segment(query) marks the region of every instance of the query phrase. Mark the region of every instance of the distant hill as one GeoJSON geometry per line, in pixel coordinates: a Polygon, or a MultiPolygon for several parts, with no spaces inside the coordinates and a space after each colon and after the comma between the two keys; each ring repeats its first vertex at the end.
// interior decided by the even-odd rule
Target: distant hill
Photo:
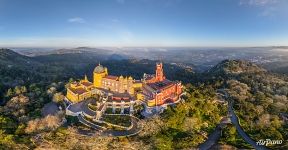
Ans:
{"type": "Polygon", "coordinates": [[[123,55],[117,54],[113,54],[109,56],[108,59],[111,60],[121,60],[128,59],[128,57],[123,55]]]}
{"type": "Polygon", "coordinates": [[[232,75],[244,73],[251,73],[266,72],[266,70],[253,63],[247,61],[241,60],[224,60],[207,71],[206,73],[215,74],[217,74],[222,75],[220,74],[232,75]]]}
{"type": "Polygon", "coordinates": [[[111,55],[115,52],[111,50],[109,50],[97,48],[81,47],[77,47],[79,48],[65,48],[61,49],[47,50],[36,49],[28,50],[21,50],[18,52],[24,55],[33,57],[38,56],[48,55],[59,54],[77,54],[85,53],[101,55],[111,55]]]}
{"type": "Polygon", "coordinates": [[[33,83],[40,83],[51,82],[54,80],[65,77],[68,78],[69,74],[69,73],[65,72],[63,66],[59,66],[51,65],[47,63],[39,61],[39,60],[34,57],[30,57],[22,55],[12,50],[8,49],[0,49],[0,91],[2,91],[8,88],[9,87],[13,87],[17,85],[21,85],[33,83]]]}
{"type": "MultiPolygon", "coordinates": [[[[19,85],[35,83],[45,84],[62,81],[66,81],[70,78],[78,79],[82,78],[86,74],[90,80],[92,78],[92,74],[95,67],[99,63],[109,68],[109,74],[116,75],[132,76],[137,79],[141,79],[144,73],[155,73],[155,65],[156,61],[146,59],[146,60],[129,59],[125,56],[112,53],[112,54],[101,51],[95,52],[86,48],[77,48],[77,50],[68,50],[58,51],[58,53],[54,53],[30,57],[22,55],[8,49],[1,49],[0,58],[0,87],[0,93],[8,89],[7,88],[19,85]]],[[[192,73],[178,66],[172,65],[167,63],[164,67],[166,75],[169,79],[180,80],[186,83],[190,81],[192,73]]]]}
{"type": "Polygon", "coordinates": [[[60,54],[75,53],[86,53],[84,52],[89,53],[89,52],[92,53],[104,54],[108,55],[109,53],[113,53],[109,50],[107,50],[95,48],[83,47],[78,47],[80,48],[64,49],[59,49],[55,50],[45,53],[45,55],[52,54],[60,54]]]}
{"type": "Polygon", "coordinates": [[[25,65],[30,65],[29,67],[31,67],[31,65],[39,65],[40,64],[36,61],[30,58],[31,57],[24,56],[9,49],[0,49],[0,64],[1,66],[5,65],[10,67],[15,66],[20,66],[25,67],[25,65]]]}
{"type": "Polygon", "coordinates": [[[0,49],[0,84],[3,86],[14,86],[19,84],[23,84],[26,82],[36,79],[40,75],[38,71],[35,71],[39,68],[43,67],[43,64],[29,57],[25,56],[24,56],[9,49],[0,49]]]}

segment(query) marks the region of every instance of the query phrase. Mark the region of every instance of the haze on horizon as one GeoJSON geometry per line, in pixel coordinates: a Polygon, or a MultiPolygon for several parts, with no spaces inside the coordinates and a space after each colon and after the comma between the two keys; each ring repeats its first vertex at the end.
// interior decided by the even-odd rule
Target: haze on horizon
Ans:
{"type": "Polygon", "coordinates": [[[79,47],[83,46],[92,47],[179,47],[234,47],[257,46],[288,46],[288,0],[180,0],[104,0],[106,1],[82,0],[28,0],[24,1],[18,0],[0,0],[0,47],[79,47]]]}

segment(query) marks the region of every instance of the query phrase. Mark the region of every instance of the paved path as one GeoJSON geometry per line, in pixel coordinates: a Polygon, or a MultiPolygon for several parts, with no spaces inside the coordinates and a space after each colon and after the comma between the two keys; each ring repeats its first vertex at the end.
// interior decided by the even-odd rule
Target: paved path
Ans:
{"type": "MultiPolygon", "coordinates": [[[[142,129],[138,124],[139,119],[133,116],[130,116],[132,125],[132,127],[127,130],[105,130],[105,128],[98,125],[83,118],[83,114],[77,115],[80,122],[89,127],[98,131],[101,131],[101,135],[108,136],[132,136],[139,133],[142,129]]],[[[91,116],[95,116],[96,114],[96,112],[91,110],[88,108],[88,104],[92,101],[92,99],[88,99],[90,100],[83,101],[79,103],[72,105],[71,105],[67,108],[74,113],[77,113],[82,111],[82,113],[84,113],[87,115],[91,116]]],[[[90,133],[86,132],[79,131],[80,134],[87,135],[87,136],[94,135],[95,131],[91,131],[90,133]]]]}
{"type": "Polygon", "coordinates": [[[103,135],[110,136],[118,136],[116,137],[123,136],[132,136],[138,134],[142,129],[142,128],[138,126],[138,119],[137,119],[133,117],[131,117],[132,128],[128,130],[118,130],[120,131],[114,130],[107,130],[103,132],[103,135]]]}
{"type": "MultiPolygon", "coordinates": [[[[213,145],[217,144],[218,140],[220,139],[223,127],[226,126],[228,117],[223,117],[225,118],[222,118],[220,122],[216,127],[213,132],[209,135],[208,139],[203,143],[199,145],[199,149],[202,150],[206,150],[210,149],[213,145]]],[[[225,98],[225,95],[223,94],[220,95],[224,96],[222,97],[225,98]]],[[[219,92],[220,93],[219,91],[216,92],[219,92]]],[[[222,93],[224,92],[221,92],[222,93]]]]}
{"type": "MultiPolygon", "coordinates": [[[[258,150],[265,150],[269,149],[264,146],[257,145],[255,141],[248,136],[242,128],[239,123],[239,121],[238,117],[235,113],[233,109],[233,101],[228,100],[229,96],[229,95],[224,89],[220,89],[216,91],[222,94],[220,95],[223,95],[223,99],[224,97],[228,102],[228,116],[230,116],[230,119],[232,123],[236,128],[239,135],[248,143],[253,146],[253,148],[257,149],[258,150]]],[[[221,122],[209,136],[207,140],[204,143],[200,144],[199,149],[202,150],[206,150],[210,149],[213,145],[217,143],[221,136],[222,127],[225,125],[223,121],[222,123],[223,119],[221,122]]]]}
{"type": "Polygon", "coordinates": [[[89,103],[93,100],[87,100],[82,106],[82,112],[83,112],[88,115],[91,116],[96,116],[96,111],[91,111],[93,110],[89,109],[89,103]]]}
{"type": "Polygon", "coordinates": [[[252,148],[254,148],[258,150],[266,150],[269,149],[264,146],[257,145],[255,141],[249,137],[246,133],[242,128],[239,123],[239,121],[238,117],[235,113],[232,106],[233,106],[232,102],[228,102],[230,103],[229,106],[229,113],[231,117],[230,116],[231,121],[236,128],[239,135],[248,143],[254,147],[252,148]]]}
{"type": "Polygon", "coordinates": [[[216,144],[219,139],[220,139],[222,130],[220,123],[209,136],[208,138],[204,143],[200,144],[199,149],[202,150],[207,150],[213,146],[215,144],[216,144]]]}
{"type": "Polygon", "coordinates": [[[233,102],[232,100],[228,100],[229,96],[229,94],[225,91],[223,89],[222,92],[224,91],[224,94],[225,96],[228,101],[228,113],[230,117],[232,123],[236,128],[239,135],[248,143],[254,148],[258,150],[267,150],[269,149],[264,146],[258,145],[257,145],[255,141],[249,137],[249,136],[242,128],[239,123],[239,121],[238,117],[235,113],[233,107],[233,102]]]}
{"type": "Polygon", "coordinates": [[[142,127],[138,125],[138,121],[140,120],[135,117],[131,117],[131,119],[132,127],[130,129],[126,130],[110,130],[103,127],[97,125],[85,119],[84,119],[82,115],[79,115],[78,118],[81,123],[96,130],[89,132],[85,131],[87,132],[79,131],[78,133],[88,136],[94,136],[96,132],[95,131],[102,131],[98,133],[100,134],[98,135],[107,136],[112,136],[116,137],[125,136],[132,136],[138,134],[142,129],[142,127]]]}
{"type": "Polygon", "coordinates": [[[88,120],[84,119],[82,115],[78,115],[78,118],[81,123],[87,126],[97,130],[101,130],[104,128],[102,127],[90,122],[91,121],[86,121],[88,120]]]}

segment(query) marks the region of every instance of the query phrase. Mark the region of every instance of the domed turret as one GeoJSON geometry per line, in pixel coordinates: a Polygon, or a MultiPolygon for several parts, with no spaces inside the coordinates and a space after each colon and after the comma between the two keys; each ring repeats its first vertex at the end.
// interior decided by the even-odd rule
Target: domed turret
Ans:
{"type": "Polygon", "coordinates": [[[99,62],[99,65],[96,67],[95,68],[93,74],[93,79],[94,87],[101,87],[102,82],[102,78],[108,75],[108,70],[105,66],[104,68],[99,62]]]}
{"type": "Polygon", "coordinates": [[[105,68],[101,65],[99,64],[96,68],[95,66],[94,72],[96,73],[100,73],[105,72],[105,68]]]}

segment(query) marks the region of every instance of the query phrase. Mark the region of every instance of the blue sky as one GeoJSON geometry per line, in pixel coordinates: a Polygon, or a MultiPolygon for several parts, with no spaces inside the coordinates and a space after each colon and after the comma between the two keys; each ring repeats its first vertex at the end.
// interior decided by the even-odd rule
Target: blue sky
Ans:
{"type": "Polygon", "coordinates": [[[111,46],[124,47],[122,46],[151,47],[179,46],[188,47],[201,46],[205,47],[222,46],[257,46],[288,45],[288,0],[0,0],[0,47],[70,47],[85,46],[96,47],[111,46]]]}

